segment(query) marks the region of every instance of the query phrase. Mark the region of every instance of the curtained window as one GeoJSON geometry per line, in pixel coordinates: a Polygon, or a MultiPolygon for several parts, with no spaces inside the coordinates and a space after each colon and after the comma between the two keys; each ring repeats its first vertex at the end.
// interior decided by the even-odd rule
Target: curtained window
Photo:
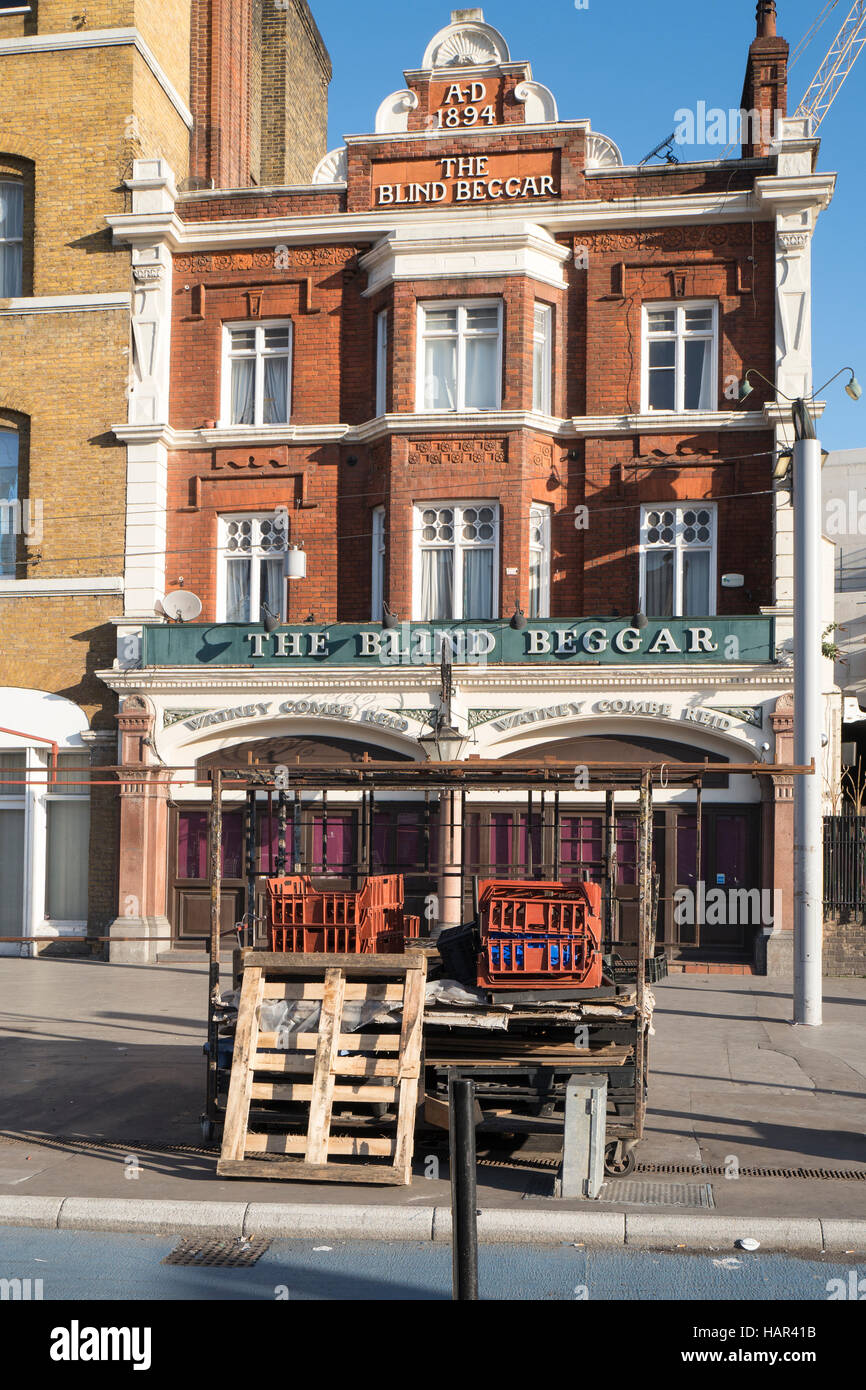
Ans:
{"type": "Polygon", "coordinates": [[[641,517],[641,608],[650,617],[706,617],[715,614],[716,528],[716,509],[713,503],[685,503],[668,506],[643,507],[641,517]]]}
{"type": "Polygon", "coordinates": [[[223,402],[223,423],[256,427],[289,423],[291,407],[290,397],[292,342],[292,325],[289,321],[226,326],[226,360],[224,370],[228,385],[223,402]]]}
{"type": "Polygon", "coordinates": [[[426,305],[419,308],[419,375],[417,409],[426,411],[499,410],[501,402],[501,345],[502,313],[500,300],[475,303],[426,305]]]}
{"type": "Polygon", "coordinates": [[[644,368],[643,409],[675,412],[716,410],[718,406],[718,391],[716,383],[717,339],[717,304],[683,302],[675,305],[645,305],[643,312],[643,354],[644,368]]]}
{"type": "Polygon", "coordinates": [[[266,605],[270,613],[282,620],[285,615],[285,591],[284,564],[288,538],[282,512],[269,515],[224,516],[220,520],[221,541],[219,555],[218,598],[218,620],[231,623],[258,622],[266,605]]]}
{"type": "Polygon", "coordinates": [[[449,503],[417,507],[415,514],[415,620],[424,622],[465,620],[488,621],[496,617],[498,606],[499,506],[494,503],[449,503]]]}
{"type": "Polygon", "coordinates": [[[529,617],[533,619],[546,618],[550,610],[551,508],[543,504],[533,504],[530,509],[529,562],[529,617]]]}
{"type": "Polygon", "coordinates": [[[551,306],[537,303],[534,310],[533,359],[533,410],[550,415],[552,408],[552,311],[551,306]]]}
{"type": "Polygon", "coordinates": [[[56,781],[49,783],[46,796],[47,818],[45,918],[56,921],[86,922],[88,914],[88,878],[90,811],[89,781],[90,759],[87,753],[62,753],[58,755],[56,781]]]}

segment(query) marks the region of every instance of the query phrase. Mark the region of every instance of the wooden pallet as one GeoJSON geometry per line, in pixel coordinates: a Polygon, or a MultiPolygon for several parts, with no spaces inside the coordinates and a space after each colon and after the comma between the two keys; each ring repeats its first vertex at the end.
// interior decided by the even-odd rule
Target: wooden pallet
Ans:
{"type": "MultiPolygon", "coordinates": [[[[426,958],[417,952],[382,956],[252,953],[245,960],[222,1148],[217,1170],[220,1176],[402,1184],[410,1183],[421,1061],[426,958]],[[318,1032],[295,1034],[290,1051],[276,1049],[276,1035],[259,1031],[259,1008],[264,1000],[322,1000],[318,1032]],[[360,1106],[386,1104],[396,1110],[396,1129],[377,1137],[332,1134],[333,1105],[344,1102],[360,1106]],[[402,1002],[401,1033],[362,1033],[341,1031],[344,1002],[386,1000],[402,1002]],[[250,1130],[250,1109],[254,1104],[257,1115],[282,1102],[299,1102],[307,1108],[305,1132],[286,1132],[258,1119],[255,1132],[250,1130]],[[332,1162],[336,1155],[371,1161],[332,1162]]],[[[280,1121],[279,1109],[271,1109],[272,1119],[280,1121]]]]}

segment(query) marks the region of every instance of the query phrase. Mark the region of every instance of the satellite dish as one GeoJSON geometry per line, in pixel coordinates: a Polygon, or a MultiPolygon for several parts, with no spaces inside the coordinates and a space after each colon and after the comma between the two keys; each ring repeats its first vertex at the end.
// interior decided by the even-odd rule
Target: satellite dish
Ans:
{"type": "Polygon", "coordinates": [[[202,602],[197,595],[189,591],[181,589],[169,592],[162,601],[162,609],[170,620],[178,622],[186,622],[195,620],[202,612],[202,602]]]}

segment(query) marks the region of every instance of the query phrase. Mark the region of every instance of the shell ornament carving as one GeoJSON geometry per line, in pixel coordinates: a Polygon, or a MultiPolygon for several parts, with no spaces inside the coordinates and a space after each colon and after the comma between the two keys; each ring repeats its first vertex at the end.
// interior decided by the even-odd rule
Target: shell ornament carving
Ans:
{"type": "Polygon", "coordinates": [[[586,166],[587,170],[622,167],[623,162],[621,154],[617,146],[609,137],[597,132],[591,132],[587,135],[586,146],[586,166]]]}
{"type": "Polygon", "coordinates": [[[477,32],[463,30],[450,34],[435,51],[434,64],[436,68],[495,64],[498,60],[498,54],[492,42],[483,35],[477,32]]]}
{"type": "Polygon", "coordinates": [[[313,184],[328,184],[347,181],[347,151],[345,146],[328,152],[319,163],[314,171],[312,180],[313,184]]]}

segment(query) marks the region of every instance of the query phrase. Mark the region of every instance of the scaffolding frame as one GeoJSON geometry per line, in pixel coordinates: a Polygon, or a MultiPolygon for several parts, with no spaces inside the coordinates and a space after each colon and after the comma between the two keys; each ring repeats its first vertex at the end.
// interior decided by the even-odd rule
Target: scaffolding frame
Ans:
{"type": "MultiPolygon", "coordinates": [[[[543,818],[546,791],[553,791],[556,816],[562,787],[575,789],[575,764],[551,758],[533,762],[470,759],[448,763],[372,762],[365,757],[360,763],[341,766],[296,763],[281,771],[289,786],[276,788],[275,768],[253,765],[214,768],[210,774],[209,843],[210,912],[207,1087],[201,1130],[209,1138],[222,1117],[219,1101],[219,1027],[221,948],[221,858],[223,794],[243,792],[247,830],[247,867],[254,866],[255,814],[250,815],[251,795],[264,790],[271,810],[273,794],[277,790],[279,815],[278,863],[285,864],[286,790],[293,792],[296,831],[302,790],[322,795],[325,809],[329,790],[354,791],[362,793],[363,827],[355,873],[366,859],[367,873],[371,872],[376,792],[403,789],[425,792],[425,858],[429,865],[429,816],[431,792],[460,793],[462,828],[467,791],[494,786],[527,792],[528,852],[531,862],[533,794],[538,789],[543,818]]],[[[707,760],[697,763],[581,763],[588,781],[579,790],[605,794],[605,808],[610,814],[606,855],[608,892],[605,904],[605,932],[614,912],[616,792],[638,794],[637,860],[638,912],[635,970],[636,1008],[634,1118],[632,1125],[613,1125],[619,1141],[632,1146],[642,1137],[646,1112],[647,1028],[646,965],[654,950],[656,899],[652,868],[654,782],[663,788],[694,789],[699,814],[704,778],[712,772],[766,778],[816,774],[814,761],[808,766],[756,763],[718,763],[707,760]]],[[[299,835],[293,834],[293,870],[298,867],[299,835]]],[[[701,834],[698,827],[696,879],[700,877],[701,834]]],[[[452,839],[454,830],[454,799],[448,798],[452,839]]],[[[461,905],[464,900],[464,868],[461,857],[461,905]]],[[[558,869],[558,834],[554,867],[558,869]]]]}

